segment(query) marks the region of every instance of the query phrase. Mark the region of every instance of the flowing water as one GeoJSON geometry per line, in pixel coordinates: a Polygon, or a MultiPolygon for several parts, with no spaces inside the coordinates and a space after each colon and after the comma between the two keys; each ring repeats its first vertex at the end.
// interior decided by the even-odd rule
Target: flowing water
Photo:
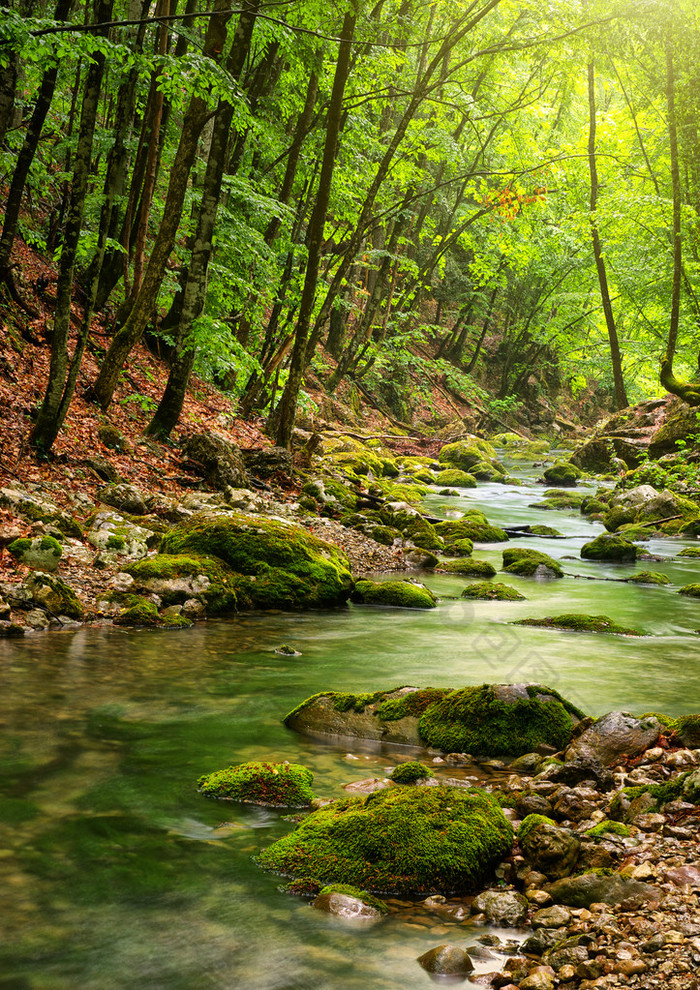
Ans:
{"type": "MultiPolygon", "coordinates": [[[[700,560],[672,560],[634,565],[591,564],[578,559],[579,547],[601,529],[575,512],[528,509],[543,496],[528,469],[522,488],[485,484],[456,498],[427,497],[429,512],[446,518],[478,505],[495,524],[547,523],[565,533],[566,540],[524,539],[510,543],[541,549],[562,561],[567,578],[548,582],[507,577],[529,600],[515,603],[462,601],[463,577],[434,575],[424,580],[443,600],[435,611],[420,612],[354,607],[321,613],[248,615],[175,633],[88,628],[0,643],[0,990],[240,989],[254,990],[394,990],[431,985],[414,959],[439,941],[472,942],[483,931],[466,924],[446,935],[394,915],[373,929],[348,928],[279,890],[279,879],[257,869],[254,853],[291,827],[278,812],[207,801],[196,792],[196,777],[213,769],[252,759],[301,761],[314,771],[316,794],[338,796],[344,783],[379,774],[407,754],[346,743],[320,744],[287,731],[280,718],[299,701],[322,689],[365,691],[405,684],[444,686],[515,680],[541,681],[595,715],[615,708],[683,714],[700,709],[700,676],[697,601],[677,595],[678,586],[697,580],[700,560]],[[602,613],[648,634],[643,638],[593,635],[511,626],[510,619],[568,611],[602,613]],[[586,578],[623,578],[638,569],[657,569],[670,576],[674,586],[659,588],[586,578]],[[282,644],[292,645],[302,656],[286,658],[274,652],[282,644]]],[[[686,542],[655,539],[646,547],[668,559],[686,542]]],[[[474,556],[500,564],[500,547],[476,548],[474,556]]]]}

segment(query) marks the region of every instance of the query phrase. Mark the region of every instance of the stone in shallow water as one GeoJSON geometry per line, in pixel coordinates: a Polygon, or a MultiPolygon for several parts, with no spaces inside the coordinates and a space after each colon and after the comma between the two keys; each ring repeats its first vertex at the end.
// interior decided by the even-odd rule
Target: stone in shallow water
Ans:
{"type": "Polygon", "coordinates": [[[479,895],[473,902],[472,909],[475,913],[484,913],[490,922],[514,927],[522,924],[527,916],[529,904],[525,896],[513,891],[488,890],[479,895]]]}
{"type": "Polygon", "coordinates": [[[325,912],[346,921],[357,921],[365,923],[372,923],[382,919],[382,911],[364,902],[361,898],[340,892],[327,892],[322,891],[312,903],[312,907],[325,912]]]}
{"type": "Polygon", "coordinates": [[[472,961],[467,953],[459,947],[448,943],[432,948],[416,959],[426,971],[433,975],[459,977],[465,978],[474,968],[472,961]]]}

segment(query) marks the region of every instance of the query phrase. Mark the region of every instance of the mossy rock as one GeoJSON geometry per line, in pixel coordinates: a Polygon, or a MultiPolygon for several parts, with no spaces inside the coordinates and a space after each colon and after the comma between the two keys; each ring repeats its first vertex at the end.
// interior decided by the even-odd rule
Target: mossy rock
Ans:
{"type": "Polygon", "coordinates": [[[453,540],[444,547],[442,551],[444,555],[459,557],[467,557],[471,556],[473,549],[473,541],[467,538],[453,540]]]}
{"type": "MultiPolygon", "coordinates": [[[[324,886],[319,892],[317,898],[318,902],[325,898],[328,898],[335,894],[341,894],[355,899],[382,915],[386,915],[389,910],[388,906],[384,901],[357,887],[349,884],[337,883],[324,886]]],[[[313,905],[316,906],[316,900],[313,905]]]]}
{"type": "Polygon", "coordinates": [[[684,746],[691,749],[700,748],[700,715],[696,714],[680,716],[676,721],[675,726],[676,734],[684,746]]]}
{"type": "Polygon", "coordinates": [[[489,562],[467,558],[447,561],[440,561],[437,569],[441,572],[459,574],[474,577],[490,578],[496,575],[496,570],[489,562]]]}
{"type": "Polygon", "coordinates": [[[475,488],[477,485],[476,477],[472,474],[455,468],[449,468],[438,473],[434,478],[434,483],[445,486],[454,486],[464,488],[475,488]]]}
{"type": "Polygon", "coordinates": [[[602,534],[593,540],[583,545],[580,552],[581,558],[594,560],[620,562],[635,561],[640,551],[633,543],[619,535],[602,534]]]}
{"type": "Polygon", "coordinates": [[[539,814],[534,813],[526,816],[523,820],[518,828],[517,835],[518,840],[521,844],[526,841],[528,837],[537,826],[544,825],[558,827],[556,822],[549,817],[539,814]]]}
{"type": "Polygon", "coordinates": [[[408,761],[399,765],[392,770],[390,774],[391,779],[394,783],[407,785],[415,783],[420,780],[426,780],[435,776],[433,772],[424,764],[418,761],[408,761]]]}
{"type": "Polygon", "coordinates": [[[493,756],[506,754],[516,756],[531,752],[544,743],[561,750],[567,745],[582,713],[553,690],[536,684],[517,684],[493,685],[485,684],[452,692],[429,707],[419,719],[419,733],[427,744],[447,752],[467,752],[477,755],[493,756]]]}
{"type": "Polygon", "coordinates": [[[157,607],[154,603],[137,596],[129,596],[128,604],[113,619],[113,624],[118,626],[151,628],[159,626],[161,622],[157,607]]]}
{"type": "Polygon", "coordinates": [[[505,549],[502,553],[504,566],[503,571],[507,573],[528,577],[543,573],[540,568],[546,569],[545,573],[549,572],[556,578],[563,578],[564,574],[559,563],[545,553],[529,548],[512,547],[505,549]]]}
{"type": "Polygon", "coordinates": [[[355,512],[358,502],[358,493],[351,484],[344,484],[337,479],[325,478],[308,481],[302,488],[302,493],[313,500],[323,510],[338,513],[355,512]]]}
{"type": "Polygon", "coordinates": [[[543,475],[545,481],[552,485],[564,487],[573,487],[582,476],[581,470],[569,462],[558,462],[544,470],[543,475]]]}
{"type": "Polygon", "coordinates": [[[680,558],[685,558],[700,559],[700,547],[687,547],[680,551],[677,555],[680,558]]]}
{"type": "Polygon", "coordinates": [[[429,687],[421,689],[412,690],[408,693],[404,693],[397,697],[382,698],[376,710],[378,718],[385,722],[397,721],[407,717],[418,718],[433,704],[447,695],[451,689],[429,687]]]}
{"type": "Polygon", "coordinates": [[[165,535],[161,543],[161,554],[211,556],[220,558],[242,578],[238,582],[239,599],[249,600],[253,607],[272,608],[320,608],[343,604],[349,596],[353,583],[347,559],[338,549],[308,533],[300,527],[232,512],[222,516],[206,512],[197,514],[165,535]]]}
{"type": "Polygon", "coordinates": [[[208,556],[159,554],[125,566],[123,570],[134,578],[136,588],[158,595],[165,605],[180,604],[191,598],[199,598],[205,605],[207,614],[214,615],[237,610],[237,586],[238,576],[219,558],[208,556]]]}
{"type": "Polygon", "coordinates": [[[263,868],[288,876],[311,876],[323,883],[348,883],[378,893],[414,896],[435,893],[453,893],[474,890],[512,847],[513,831],[497,802],[483,790],[437,786],[429,788],[393,788],[376,792],[364,798],[355,797],[335,802],[311,814],[290,834],[279,839],[259,855],[258,862],[263,868]]]}
{"type": "Polygon", "coordinates": [[[477,480],[490,481],[495,480],[503,480],[506,474],[505,470],[501,464],[496,460],[490,461],[482,460],[471,467],[470,472],[477,480]]]}
{"type": "Polygon", "coordinates": [[[660,572],[650,571],[640,571],[626,580],[630,583],[645,584],[650,585],[663,586],[671,584],[670,580],[667,576],[660,572]]]}
{"type": "Polygon", "coordinates": [[[7,547],[8,552],[21,564],[31,569],[49,573],[56,570],[63,552],[60,542],[50,535],[45,535],[32,538],[22,538],[12,541],[7,547]]]}
{"type": "Polygon", "coordinates": [[[696,583],[691,583],[680,588],[679,594],[690,597],[696,598],[700,598],[700,584],[696,583]]]}
{"type": "Polygon", "coordinates": [[[474,465],[485,460],[496,458],[496,450],[489,442],[473,437],[467,440],[463,440],[443,446],[439,453],[438,459],[441,464],[446,464],[467,471],[474,465]]]}
{"type": "Polygon", "coordinates": [[[534,535],[549,538],[558,538],[564,535],[556,528],[545,525],[539,524],[529,527],[529,532],[534,535]]]}
{"type": "Polygon", "coordinates": [[[200,793],[207,797],[275,807],[307,808],[311,805],[315,797],[311,788],[313,773],[303,765],[287,763],[250,762],[236,765],[201,776],[197,782],[200,793]]]}
{"type": "MultiPolygon", "coordinates": [[[[426,485],[433,485],[437,483],[436,476],[432,471],[427,468],[422,468],[411,475],[412,479],[426,485]]],[[[475,483],[471,486],[469,483],[455,482],[453,484],[459,484],[463,487],[474,487],[475,483]]],[[[457,472],[462,476],[466,478],[472,477],[463,472],[457,472]]]]}
{"type": "Polygon", "coordinates": [[[473,542],[486,543],[495,543],[508,541],[508,537],[504,530],[474,518],[466,516],[460,520],[445,521],[435,524],[435,530],[443,539],[452,542],[457,539],[469,539],[473,542]]]}
{"type": "Polygon", "coordinates": [[[527,599],[515,589],[502,583],[478,582],[467,586],[461,593],[461,597],[467,599],[509,601],[521,601],[527,599]]]}
{"type": "Polygon", "coordinates": [[[423,586],[409,581],[397,580],[391,580],[383,582],[375,582],[368,580],[358,580],[351,595],[351,601],[359,604],[378,605],[402,608],[423,609],[431,609],[437,606],[437,598],[433,593],[423,586]]]}
{"type": "Polygon", "coordinates": [[[55,575],[42,572],[32,572],[27,578],[24,585],[34,601],[42,605],[55,615],[81,621],[84,616],[85,609],[75,593],[65,581],[55,575]]]}
{"type": "Polygon", "coordinates": [[[603,839],[609,835],[614,835],[625,838],[631,835],[630,829],[624,824],[617,821],[606,820],[599,823],[586,831],[585,834],[588,838],[597,839],[603,839]]]}
{"type": "Polygon", "coordinates": [[[580,509],[582,514],[589,517],[592,516],[602,516],[607,512],[609,507],[606,503],[595,497],[591,497],[582,499],[580,509]]]}
{"type": "Polygon", "coordinates": [[[592,615],[573,613],[565,613],[557,616],[549,616],[541,618],[528,618],[515,621],[516,625],[559,629],[580,632],[611,633],[632,636],[641,636],[645,634],[634,629],[620,625],[605,615],[592,615]]]}

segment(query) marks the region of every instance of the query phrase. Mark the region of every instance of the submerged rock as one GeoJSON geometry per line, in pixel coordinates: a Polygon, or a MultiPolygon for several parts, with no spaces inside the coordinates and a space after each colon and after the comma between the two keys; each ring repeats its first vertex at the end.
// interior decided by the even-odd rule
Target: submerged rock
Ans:
{"type": "Polygon", "coordinates": [[[418,957],[417,961],[428,973],[439,977],[466,978],[474,969],[474,965],[468,953],[460,947],[447,943],[435,947],[418,957]]]}
{"type": "Polygon", "coordinates": [[[437,569],[442,572],[478,577],[490,578],[496,575],[496,570],[489,562],[467,558],[460,558],[456,560],[444,561],[439,562],[437,569]]]}
{"type": "Polygon", "coordinates": [[[408,580],[391,580],[383,582],[375,582],[368,580],[358,580],[350,597],[353,602],[358,604],[379,605],[417,609],[431,609],[437,606],[437,598],[431,591],[424,586],[408,580]]]}
{"type": "Polygon", "coordinates": [[[510,850],[513,839],[512,829],[496,800],[482,790],[439,787],[429,788],[390,788],[362,798],[350,798],[335,802],[312,813],[290,834],[276,841],[259,855],[258,862],[264,868],[290,876],[311,876],[322,882],[354,884],[370,891],[390,892],[402,895],[472,890],[510,850]]]}
{"type": "Polygon", "coordinates": [[[314,797],[311,787],[313,780],[313,773],[302,765],[289,763],[250,762],[233,766],[201,776],[198,780],[199,791],[206,797],[277,807],[305,808],[312,804],[314,797]]]}
{"type": "Polygon", "coordinates": [[[606,616],[600,615],[596,616],[574,613],[566,613],[556,616],[549,616],[541,618],[527,618],[515,621],[514,624],[526,626],[561,629],[582,632],[611,633],[623,635],[640,636],[645,635],[634,629],[622,626],[606,616]]]}
{"type": "Polygon", "coordinates": [[[387,913],[387,907],[384,902],[351,885],[337,884],[325,886],[313,901],[311,906],[317,910],[323,911],[344,921],[370,923],[378,921],[387,913]]]}
{"type": "Polygon", "coordinates": [[[509,601],[521,601],[527,599],[515,589],[502,583],[478,582],[467,586],[461,593],[461,597],[467,599],[509,601]]]}

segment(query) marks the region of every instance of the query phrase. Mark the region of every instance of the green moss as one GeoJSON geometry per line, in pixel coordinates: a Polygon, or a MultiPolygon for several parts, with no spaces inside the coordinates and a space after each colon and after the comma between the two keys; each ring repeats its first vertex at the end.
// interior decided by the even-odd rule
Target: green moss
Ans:
{"type": "Polygon", "coordinates": [[[472,540],[464,538],[465,539],[456,539],[445,546],[442,551],[446,556],[453,556],[466,557],[471,556],[473,549],[473,544],[472,540]]]}
{"type": "Polygon", "coordinates": [[[72,589],[60,578],[55,575],[41,572],[35,572],[26,579],[26,585],[35,600],[47,608],[56,615],[62,615],[75,620],[81,620],[84,615],[84,607],[72,589]]]}
{"type": "Polygon", "coordinates": [[[655,803],[647,811],[657,811],[665,804],[680,798],[683,792],[683,784],[689,775],[688,771],[664,783],[658,784],[642,785],[623,788],[614,795],[610,805],[610,815],[614,818],[622,817],[624,813],[624,808],[627,802],[631,802],[643,794],[648,794],[653,798],[655,803]]]}
{"type": "MultiPolygon", "coordinates": [[[[146,586],[149,582],[172,581],[178,578],[192,578],[202,575],[208,579],[210,585],[195,596],[204,602],[207,614],[214,615],[237,610],[238,601],[237,590],[242,584],[244,591],[248,583],[233,572],[222,560],[212,556],[199,556],[191,554],[158,554],[152,557],[145,558],[125,566],[124,570],[132,576],[137,583],[146,586]]],[[[193,595],[186,590],[167,590],[156,583],[154,589],[163,599],[166,604],[180,604],[193,595]]]]}
{"type": "Polygon", "coordinates": [[[580,552],[583,559],[626,562],[636,560],[639,550],[634,544],[622,537],[617,535],[602,534],[591,541],[583,545],[580,552]]]}
{"type": "Polygon", "coordinates": [[[518,829],[517,835],[518,841],[522,844],[536,827],[540,825],[544,824],[556,827],[556,822],[549,817],[538,814],[529,814],[522,821],[518,829]]]}
{"type": "Polygon", "coordinates": [[[447,464],[468,472],[474,464],[496,457],[496,452],[494,447],[486,441],[474,437],[467,440],[459,441],[443,446],[439,453],[438,459],[441,464],[447,464]]]}
{"type": "Polygon", "coordinates": [[[543,474],[545,481],[552,485],[561,486],[573,486],[582,476],[582,471],[569,462],[559,462],[544,470],[543,474]]]}
{"type": "Polygon", "coordinates": [[[534,751],[543,742],[560,750],[569,743],[575,722],[581,717],[581,712],[551,689],[537,685],[528,685],[527,698],[510,694],[507,686],[485,684],[455,691],[429,707],[419,720],[419,733],[426,743],[447,752],[467,752],[479,755],[496,755],[509,754],[515,756],[534,751]]]}
{"type": "Polygon", "coordinates": [[[528,507],[556,510],[561,509],[580,509],[585,496],[581,493],[567,492],[555,489],[546,491],[544,501],[532,504],[528,507]]]}
{"type": "Polygon", "coordinates": [[[629,837],[631,833],[628,827],[621,822],[607,820],[599,823],[586,831],[585,835],[594,839],[604,838],[607,834],[612,834],[624,837],[629,837]]]}
{"type": "Polygon", "coordinates": [[[201,776],[197,782],[200,793],[207,797],[277,807],[309,807],[315,798],[311,788],[313,773],[302,765],[289,763],[250,762],[233,766],[201,776]]]}
{"type": "Polygon", "coordinates": [[[409,761],[395,767],[390,774],[392,781],[399,784],[412,784],[419,780],[422,780],[434,777],[434,773],[426,766],[422,763],[417,761],[409,761]]]}
{"type": "Polygon", "coordinates": [[[581,513],[586,516],[599,515],[606,513],[608,509],[608,504],[594,497],[589,498],[584,498],[581,504],[581,513]]]}
{"type": "Polygon", "coordinates": [[[381,691],[371,693],[363,693],[357,694],[338,692],[332,693],[334,707],[337,711],[342,712],[353,710],[358,713],[362,713],[367,706],[377,701],[385,693],[381,691]]]}
{"type": "Polygon", "coordinates": [[[175,613],[166,613],[161,618],[164,627],[172,629],[191,628],[193,623],[183,615],[175,613]]]}
{"type": "Polygon", "coordinates": [[[515,589],[502,583],[478,582],[467,586],[461,593],[461,597],[467,599],[510,601],[521,601],[527,599],[515,589]]]}
{"type": "Polygon", "coordinates": [[[126,541],[123,536],[115,535],[109,535],[106,545],[106,549],[123,550],[126,545],[126,541]]]}
{"type": "Polygon", "coordinates": [[[145,599],[139,599],[135,595],[128,606],[120,611],[118,615],[114,617],[113,623],[119,626],[142,627],[153,627],[159,625],[161,621],[155,604],[145,599]]]}
{"type": "Polygon", "coordinates": [[[32,540],[29,538],[23,537],[25,538],[19,538],[11,542],[7,547],[8,552],[14,557],[18,559],[31,548],[32,540]]]}
{"type": "Polygon", "coordinates": [[[677,554],[678,557],[691,558],[700,558],[700,547],[689,547],[685,548],[677,554]]]}
{"type": "Polygon", "coordinates": [[[449,693],[449,689],[435,688],[428,687],[408,693],[399,698],[390,698],[383,701],[377,709],[377,715],[383,721],[395,721],[405,717],[420,717],[426,709],[449,693]]]}
{"type": "Polygon", "coordinates": [[[696,714],[690,714],[678,717],[675,722],[675,730],[683,745],[689,748],[700,748],[700,715],[696,714]]]}
{"type": "Polygon", "coordinates": [[[348,883],[375,892],[408,895],[473,890],[512,847],[513,832],[497,802],[482,790],[464,790],[438,786],[430,788],[394,788],[336,802],[311,814],[290,834],[278,840],[260,854],[258,861],[263,868],[293,876],[311,876],[323,883],[348,883]]]}
{"type": "Polygon", "coordinates": [[[672,584],[670,580],[667,576],[660,572],[650,571],[641,571],[628,578],[628,582],[661,586],[672,584]]]}
{"type": "Polygon", "coordinates": [[[436,532],[444,539],[451,542],[458,539],[468,539],[474,542],[486,543],[493,542],[504,542],[508,540],[508,536],[503,530],[477,518],[465,515],[464,519],[440,522],[435,525],[436,532]]]}
{"type": "Polygon", "coordinates": [[[346,601],[353,584],[347,559],[338,549],[295,526],[289,526],[277,521],[231,513],[225,517],[200,513],[170,531],[162,540],[161,553],[174,555],[187,554],[219,557],[243,578],[236,583],[244,598],[258,608],[312,608],[338,605],[346,601]]]}
{"type": "Polygon", "coordinates": [[[375,582],[367,580],[358,580],[350,598],[355,603],[417,609],[431,609],[437,606],[437,598],[426,588],[408,581],[392,580],[381,582],[375,582]]]}
{"type": "Polygon", "coordinates": [[[438,473],[434,478],[436,484],[447,486],[453,486],[465,488],[475,488],[477,484],[475,477],[471,474],[456,468],[448,468],[438,473]]]}
{"type": "MultiPolygon", "coordinates": [[[[11,542],[7,547],[8,552],[14,557],[19,560],[26,554],[32,551],[34,540],[30,538],[20,538],[11,542]]],[[[60,542],[50,535],[45,535],[40,539],[37,549],[42,552],[49,553],[58,560],[62,556],[63,550],[60,542]]]]}
{"type": "Polygon", "coordinates": [[[471,467],[470,472],[475,478],[479,480],[490,481],[496,479],[501,480],[505,475],[505,471],[501,465],[496,461],[490,462],[483,460],[478,462],[471,467]]]}
{"type": "Polygon", "coordinates": [[[319,892],[319,896],[335,894],[343,894],[360,900],[369,907],[373,908],[382,914],[388,914],[388,906],[384,901],[359,888],[349,884],[337,883],[324,886],[319,892]]]}
{"type": "Polygon", "coordinates": [[[505,549],[502,553],[505,572],[523,576],[532,576],[536,574],[538,567],[543,566],[553,572],[556,577],[561,579],[564,575],[562,569],[558,562],[546,554],[536,550],[528,548],[513,547],[505,549]]]}
{"type": "Polygon", "coordinates": [[[319,698],[331,696],[335,693],[331,691],[321,691],[307,698],[285,715],[283,720],[284,724],[293,719],[319,698]]]}
{"type": "Polygon", "coordinates": [[[601,615],[594,616],[575,613],[566,613],[561,615],[538,618],[528,618],[515,621],[514,624],[528,626],[569,630],[583,632],[612,633],[633,636],[641,636],[645,634],[637,630],[619,625],[607,616],[601,615]]]}
{"type": "Polygon", "coordinates": [[[488,562],[466,558],[450,561],[440,561],[438,568],[440,571],[477,577],[492,578],[496,573],[496,569],[488,562]]]}
{"type": "Polygon", "coordinates": [[[553,527],[542,525],[535,525],[530,527],[529,531],[535,535],[545,537],[561,537],[563,534],[553,527]]]}
{"type": "Polygon", "coordinates": [[[679,594],[691,597],[700,598],[700,584],[689,584],[684,586],[679,590],[679,594]]]}

